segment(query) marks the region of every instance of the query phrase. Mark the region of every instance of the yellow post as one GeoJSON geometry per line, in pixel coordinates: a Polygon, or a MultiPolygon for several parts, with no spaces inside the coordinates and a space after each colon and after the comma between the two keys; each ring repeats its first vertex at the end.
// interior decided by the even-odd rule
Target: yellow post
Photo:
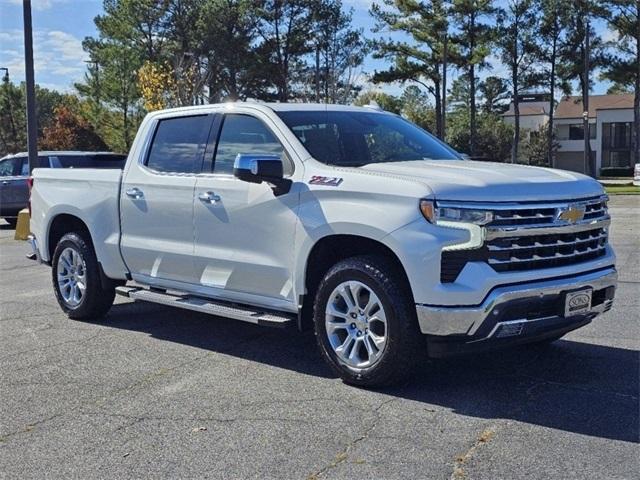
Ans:
{"type": "Polygon", "coordinates": [[[28,209],[24,209],[19,212],[18,217],[17,225],[16,226],[14,240],[27,240],[30,233],[30,217],[28,209]]]}

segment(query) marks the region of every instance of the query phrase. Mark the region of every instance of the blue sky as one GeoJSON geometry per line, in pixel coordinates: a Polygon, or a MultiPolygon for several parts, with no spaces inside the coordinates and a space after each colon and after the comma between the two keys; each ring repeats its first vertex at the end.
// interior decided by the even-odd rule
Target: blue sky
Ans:
{"type": "MultiPolygon", "coordinates": [[[[84,38],[96,34],[93,18],[102,11],[102,0],[32,0],[34,36],[34,58],[36,82],[43,86],[63,91],[73,90],[73,83],[82,79],[86,66],[87,55],[83,52],[81,43],[84,38]]],[[[22,16],[22,0],[0,0],[0,67],[8,67],[12,81],[24,81],[24,74],[22,16]]],[[[372,2],[362,0],[344,0],[345,5],[354,8],[354,25],[363,28],[367,37],[373,37],[371,30],[373,22],[367,11],[372,2]]],[[[368,58],[361,71],[365,74],[385,67],[385,62],[368,58]]],[[[496,57],[489,58],[493,69],[482,74],[505,76],[506,70],[496,57]]],[[[593,93],[606,93],[607,83],[597,82],[593,93]]],[[[596,27],[605,38],[610,38],[611,34],[604,25],[600,24],[596,27]]],[[[396,93],[402,89],[398,86],[384,86],[385,91],[396,93]]]]}

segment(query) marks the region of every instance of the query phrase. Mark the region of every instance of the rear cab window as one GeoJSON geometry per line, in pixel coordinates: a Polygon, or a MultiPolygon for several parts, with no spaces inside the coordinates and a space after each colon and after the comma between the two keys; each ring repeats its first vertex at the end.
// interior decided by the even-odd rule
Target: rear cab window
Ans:
{"type": "Polygon", "coordinates": [[[145,163],[146,167],[156,172],[163,173],[175,173],[192,174],[201,172],[203,156],[206,146],[212,118],[210,115],[196,115],[190,116],[166,118],[158,121],[145,163]]]}

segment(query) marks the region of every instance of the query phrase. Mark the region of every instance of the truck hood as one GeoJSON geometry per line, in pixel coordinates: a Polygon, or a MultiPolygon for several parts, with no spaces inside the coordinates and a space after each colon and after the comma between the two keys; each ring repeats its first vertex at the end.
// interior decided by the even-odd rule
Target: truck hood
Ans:
{"type": "Polygon", "coordinates": [[[387,174],[423,182],[430,188],[437,199],[448,200],[484,202],[553,200],[583,198],[602,194],[603,190],[600,184],[590,177],[569,171],[521,165],[461,160],[446,160],[440,161],[424,160],[420,161],[395,162],[371,164],[361,167],[362,170],[379,174],[387,174]]]}

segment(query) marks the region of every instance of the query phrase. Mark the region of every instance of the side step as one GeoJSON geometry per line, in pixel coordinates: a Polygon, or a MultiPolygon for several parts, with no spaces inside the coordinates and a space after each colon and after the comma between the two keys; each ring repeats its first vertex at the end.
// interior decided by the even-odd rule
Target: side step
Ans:
{"type": "Polygon", "coordinates": [[[171,294],[160,291],[152,291],[145,288],[126,286],[116,287],[116,293],[132,299],[165,305],[248,322],[260,325],[281,328],[296,324],[296,318],[294,314],[290,314],[261,310],[256,307],[242,306],[194,296],[187,294],[171,294]]]}

